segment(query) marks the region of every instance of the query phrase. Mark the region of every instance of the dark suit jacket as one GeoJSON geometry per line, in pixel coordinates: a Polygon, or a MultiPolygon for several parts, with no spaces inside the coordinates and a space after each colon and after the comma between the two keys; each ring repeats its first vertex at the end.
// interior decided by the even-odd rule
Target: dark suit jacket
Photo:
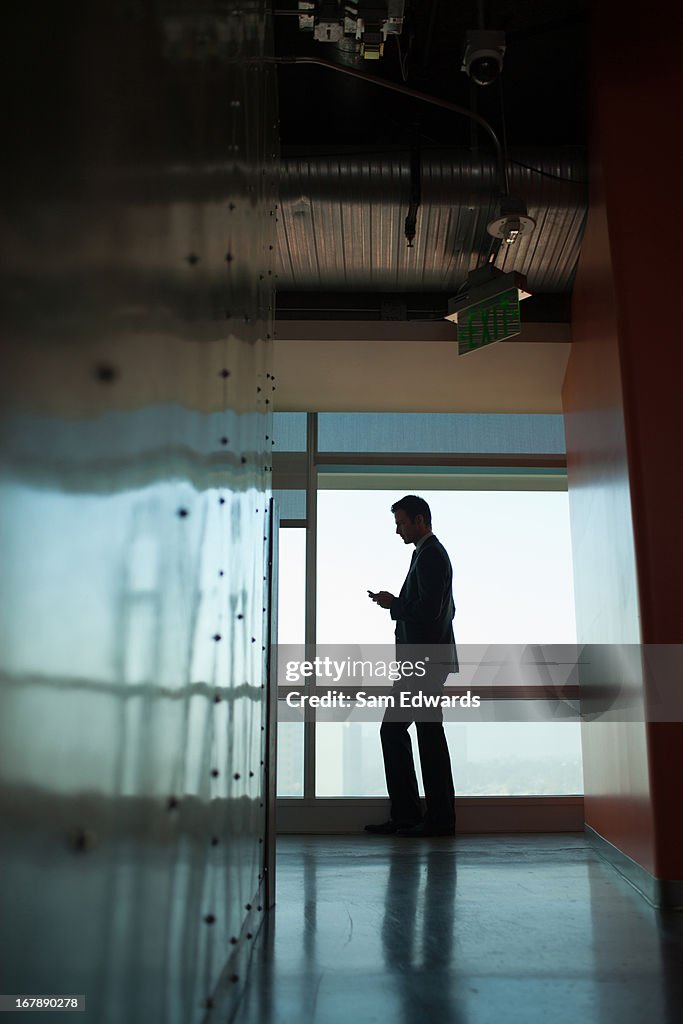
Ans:
{"type": "Polygon", "coordinates": [[[458,664],[452,623],[455,611],[452,589],[452,569],[449,557],[445,549],[435,536],[431,534],[414,553],[410,568],[399,595],[392,603],[390,609],[391,618],[396,621],[396,645],[443,645],[439,652],[439,660],[447,667],[447,671],[458,671],[458,664]]]}

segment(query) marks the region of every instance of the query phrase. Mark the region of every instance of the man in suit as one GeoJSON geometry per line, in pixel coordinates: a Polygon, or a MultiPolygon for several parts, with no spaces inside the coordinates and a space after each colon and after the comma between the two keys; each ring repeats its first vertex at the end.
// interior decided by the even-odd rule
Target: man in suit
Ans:
{"type": "MultiPolygon", "coordinates": [[[[410,567],[398,597],[386,591],[368,592],[371,599],[389,612],[396,625],[395,631],[397,660],[414,660],[420,653],[420,645],[425,645],[431,659],[427,678],[421,689],[439,692],[448,673],[459,670],[452,623],[455,611],[452,590],[452,569],[448,554],[431,530],[431,513],[426,500],[414,495],[407,495],[392,505],[397,533],[405,544],[416,545],[410,567]]],[[[366,831],[376,834],[395,834],[416,837],[455,834],[454,790],[449,753],[443,727],[443,716],[441,708],[428,712],[396,707],[387,709],[380,732],[388,793],[391,801],[390,819],[382,824],[366,826],[366,831]],[[422,817],[411,744],[408,728],[413,720],[416,726],[427,813],[422,817]]]]}

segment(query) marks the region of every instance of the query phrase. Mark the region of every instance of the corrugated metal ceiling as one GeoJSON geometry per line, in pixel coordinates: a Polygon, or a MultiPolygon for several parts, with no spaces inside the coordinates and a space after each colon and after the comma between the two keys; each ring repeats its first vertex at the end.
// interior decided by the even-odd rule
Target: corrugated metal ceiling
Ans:
{"type": "MultiPolygon", "coordinates": [[[[410,198],[410,153],[404,152],[381,156],[357,154],[283,158],[280,188],[278,290],[429,292],[455,289],[464,282],[467,272],[488,258],[492,240],[485,227],[496,215],[497,185],[494,165],[487,155],[480,159],[465,150],[461,154],[423,153],[421,163],[421,198],[414,246],[409,248],[403,231],[410,198]]],[[[586,165],[582,152],[573,150],[512,152],[509,167],[511,195],[524,199],[537,226],[532,234],[499,251],[496,266],[525,273],[532,293],[557,293],[570,291],[577,263],[587,210],[586,165]]]]}

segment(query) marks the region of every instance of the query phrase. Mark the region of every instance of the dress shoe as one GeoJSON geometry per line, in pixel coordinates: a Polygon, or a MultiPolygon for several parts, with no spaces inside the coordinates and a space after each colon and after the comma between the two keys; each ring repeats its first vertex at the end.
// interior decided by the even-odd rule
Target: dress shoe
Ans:
{"type": "Polygon", "coordinates": [[[411,837],[415,838],[439,836],[455,836],[455,825],[436,825],[425,821],[408,828],[398,828],[395,833],[401,837],[411,837]]]}
{"type": "Polygon", "coordinates": [[[409,823],[401,822],[397,822],[392,819],[380,824],[369,824],[364,827],[364,830],[372,834],[387,835],[395,834],[400,830],[409,830],[414,827],[409,823]]]}

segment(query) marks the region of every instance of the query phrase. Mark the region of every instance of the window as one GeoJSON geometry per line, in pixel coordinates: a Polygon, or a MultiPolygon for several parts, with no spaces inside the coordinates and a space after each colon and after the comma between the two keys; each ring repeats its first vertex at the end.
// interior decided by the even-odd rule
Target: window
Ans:
{"type": "MultiPolygon", "coordinates": [[[[434,532],[448,549],[454,567],[455,632],[457,644],[572,644],[576,639],[567,492],[519,491],[457,491],[420,491],[431,507],[434,532]]],[[[393,644],[394,624],[387,613],[370,602],[365,591],[385,589],[397,595],[413,554],[396,535],[390,505],[401,495],[393,491],[321,490],[318,494],[317,640],[319,644],[393,644]]],[[[582,791],[580,722],[446,723],[458,794],[462,795],[576,794],[582,791]]],[[[320,796],[375,796],[385,791],[377,722],[327,723],[317,725],[316,760],[316,794],[320,796]]]]}
{"type": "MultiPolygon", "coordinates": [[[[282,529],[280,567],[280,643],[304,642],[306,591],[315,598],[315,637],[317,644],[394,644],[394,625],[387,613],[370,602],[365,591],[383,589],[398,593],[412,554],[396,536],[390,505],[405,493],[421,493],[432,509],[434,531],[449,551],[454,568],[455,632],[458,647],[469,644],[573,644],[576,636],[562,416],[343,414],[321,414],[316,418],[318,442],[311,479],[305,448],[283,456],[284,475],[287,501],[304,516],[306,486],[316,491],[316,514],[306,528],[314,532],[317,566],[305,568],[305,529],[282,529]]],[[[529,721],[446,722],[457,793],[462,796],[565,795],[583,792],[579,722],[534,721],[533,701],[524,703],[529,721]]],[[[281,724],[283,767],[278,793],[314,798],[374,798],[386,796],[377,722],[320,722],[281,724]],[[307,746],[315,745],[314,761],[304,756],[304,736],[307,746]],[[304,762],[309,773],[304,787],[304,762]]]]}

